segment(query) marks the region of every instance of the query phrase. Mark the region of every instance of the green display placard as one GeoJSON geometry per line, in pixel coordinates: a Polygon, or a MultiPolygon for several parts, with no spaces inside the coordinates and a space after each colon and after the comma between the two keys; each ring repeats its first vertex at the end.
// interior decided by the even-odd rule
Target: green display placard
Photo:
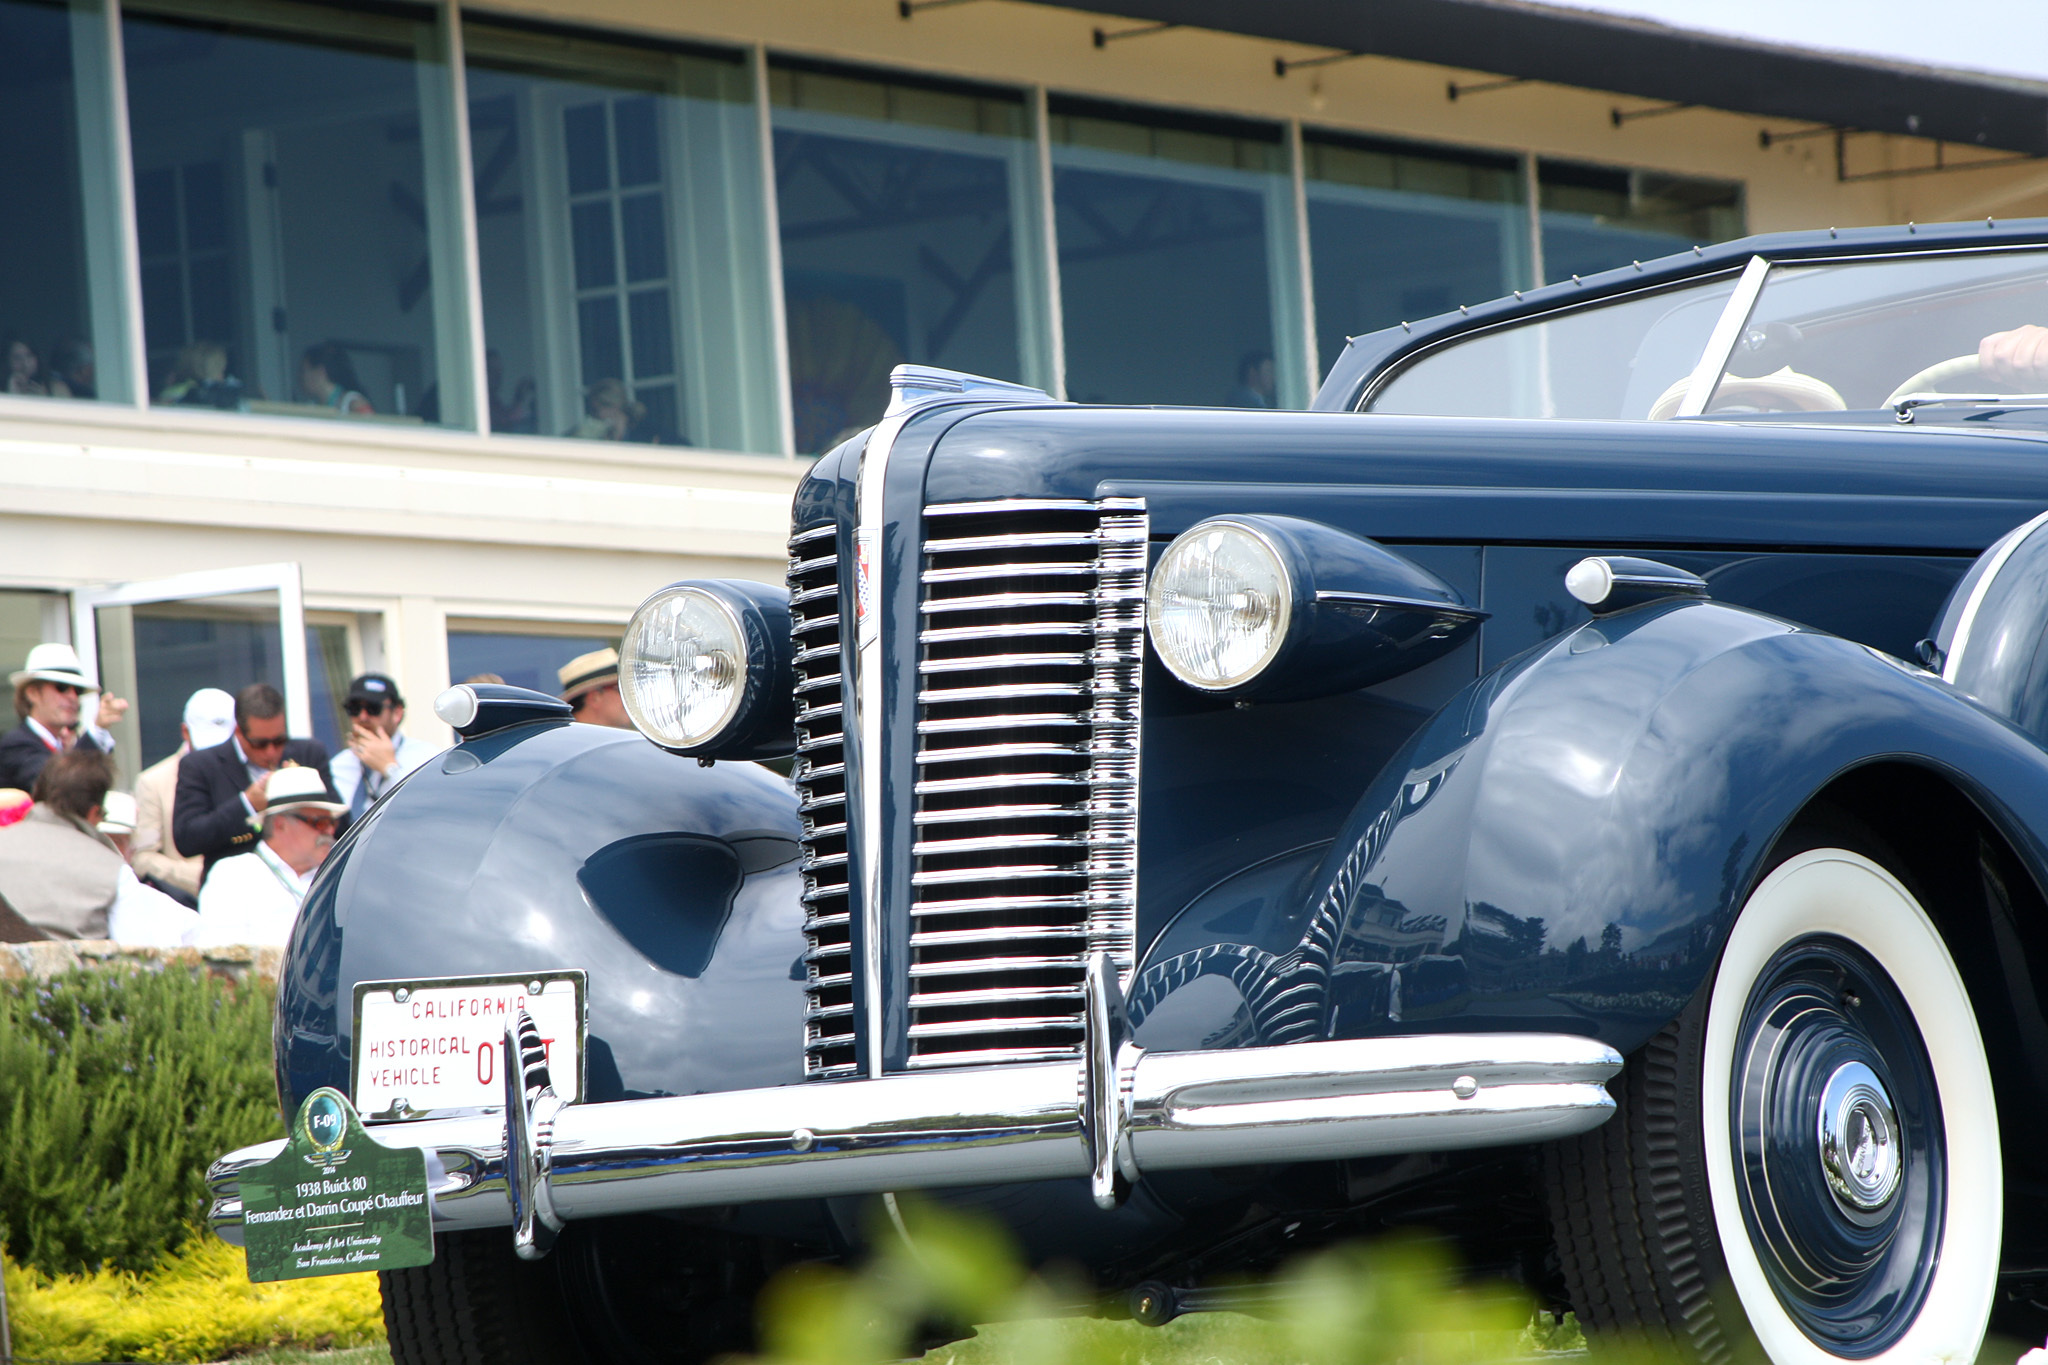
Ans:
{"type": "Polygon", "coordinates": [[[307,1097],[293,1123],[285,1150],[272,1161],[244,1172],[239,1183],[249,1279],[260,1282],[428,1265],[434,1256],[425,1154],[416,1148],[387,1148],[371,1139],[345,1094],[323,1087],[307,1097]]]}

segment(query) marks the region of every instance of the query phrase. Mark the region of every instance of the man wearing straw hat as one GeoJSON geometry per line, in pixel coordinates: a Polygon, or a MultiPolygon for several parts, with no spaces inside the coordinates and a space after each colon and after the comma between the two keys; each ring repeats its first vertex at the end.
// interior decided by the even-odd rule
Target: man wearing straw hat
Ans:
{"type": "Polygon", "coordinates": [[[631,730],[632,723],[625,710],[619,689],[619,657],[615,648],[607,647],[578,656],[557,670],[562,698],[571,706],[575,721],[631,730]]]}
{"type": "Polygon", "coordinates": [[[31,789],[50,756],[78,747],[111,754],[115,743],[105,727],[119,722],[129,703],[110,694],[100,695],[94,724],[80,725],[84,694],[100,692],[86,677],[73,646],[61,643],[42,643],[31,649],[24,667],[9,675],[20,725],[0,737],[0,788],[31,789]]]}
{"type": "Polygon", "coordinates": [[[260,839],[251,855],[225,858],[212,869],[200,891],[197,946],[285,944],[311,879],[333,843],[337,819],[348,807],[332,799],[320,772],[313,767],[294,766],[275,769],[266,779],[260,839]]]}

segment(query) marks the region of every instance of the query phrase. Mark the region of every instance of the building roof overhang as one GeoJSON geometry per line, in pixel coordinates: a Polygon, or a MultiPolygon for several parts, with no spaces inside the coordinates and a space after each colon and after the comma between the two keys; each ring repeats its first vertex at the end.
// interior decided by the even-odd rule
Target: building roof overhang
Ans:
{"type": "Polygon", "coordinates": [[[1690,31],[1649,21],[1509,0],[1165,0],[1113,0],[1113,6],[1064,4],[1139,20],[1184,25],[1342,52],[1391,57],[1556,84],[1860,131],[1889,133],[2048,157],[2048,85],[1690,31]]]}

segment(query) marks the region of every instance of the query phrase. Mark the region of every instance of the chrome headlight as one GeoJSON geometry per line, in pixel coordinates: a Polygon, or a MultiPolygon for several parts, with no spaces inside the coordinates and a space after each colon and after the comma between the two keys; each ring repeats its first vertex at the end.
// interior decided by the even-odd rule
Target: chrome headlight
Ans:
{"type": "Polygon", "coordinates": [[[1148,593],[1148,619],[1155,650],[1169,669],[1184,682],[1203,691],[1227,691],[1249,682],[1270,664],[1286,639],[1294,590],[1283,557],[1269,541],[1249,524],[1218,518],[1192,528],[1174,541],[1156,567],[1148,593]]]}
{"type": "Polygon", "coordinates": [[[793,683],[786,590],[746,582],[712,581],[676,583],[649,597],[631,618],[620,648],[620,694],[630,718],[640,732],[664,749],[709,757],[759,758],[790,752],[793,746],[793,683]]]}
{"type": "Polygon", "coordinates": [[[1356,533],[1296,517],[1244,513],[1197,522],[1174,540],[1157,563],[1148,592],[1148,627],[1156,654],[1177,678],[1199,691],[1243,699],[1296,700],[1337,694],[1382,682],[1441,656],[1471,637],[1485,613],[1469,607],[1455,590],[1418,564],[1356,533]]]}

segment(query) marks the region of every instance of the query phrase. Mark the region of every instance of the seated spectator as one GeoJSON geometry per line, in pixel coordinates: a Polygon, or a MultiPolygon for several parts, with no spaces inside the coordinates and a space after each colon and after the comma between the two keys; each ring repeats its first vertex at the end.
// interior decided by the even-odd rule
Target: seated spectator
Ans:
{"type": "Polygon", "coordinates": [[[296,765],[315,769],[323,785],[332,793],[327,753],[317,740],[287,738],[283,696],[272,685],[257,683],[243,689],[234,702],[235,729],[226,743],[192,751],[179,762],[172,813],[172,839],[183,855],[203,858],[202,883],[222,858],[249,853],[257,841],[254,827],[264,810],[266,782],[274,770],[296,765]]]}
{"type": "Polygon", "coordinates": [[[4,391],[9,394],[47,396],[50,390],[41,372],[41,363],[35,350],[27,341],[11,337],[5,344],[6,366],[4,374],[4,391]]]}
{"type": "Polygon", "coordinates": [[[372,415],[375,409],[360,391],[360,384],[346,350],[338,344],[330,341],[311,346],[303,355],[299,377],[300,388],[313,402],[336,409],[340,414],[350,416],[372,415]]]}
{"type": "Polygon", "coordinates": [[[0,736],[0,786],[31,789],[44,763],[53,755],[78,747],[111,754],[115,740],[105,727],[119,722],[129,703],[111,695],[101,695],[95,713],[96,724],[82,725],[84,696],[97,690],[86,678],[72,645],[52,642],[32,647],[24,666],[10,675],[15,711],[22,724],[0,736]]]}
{"type": "Polygon", "coordinates": [[[210,874],[199,896],[198,946],[285,944],[314,873],[333,844],[337,818],[347,807],[331,799],[318,771],[304,767],[279,768],[268,777],[260,840],[253,855],[226,859],[210,874]]]}
{"type": "Polygon", "coordinates": [[[82,399],[97,398],[95,355],[89,343],[78,337],[66,337],[52,346],[48,382],[52,396],[82,399]]]}
{"type": "Polygon", "coordinates": [[[617,378],[604,378],[590,385],[586,393],[586,415],[564,435],[573,439],[625,441],[650,441],[654,438],[646,431],[646,408],[630,397],[624,383],[617,378]]]}
{"type": "Polygon", "coordinates": [[[141,885],[111,841],[97,829],[112,780],[112,763],[96,750],[74,749],[53,757],[36,780],[35,803],[23,820],[0,830],[0,898],[21,919],[51,939],[119,939],[125,942],[177,944],[196,921],[192,913],[161,894],[141,885]]]}
{"type": "Polygon", "coordinates": [[[176,752],[145,770],[135,783],[136,817],[129,862],[144,882],[195,908],[204,865],[202,858],[184,855],[172,839],[170,830],[179,769],[183,757],[194,750],[211,748],[226,742],[234,729],[234,698],[220,689],[206,688],[193,692],[185,705],[181,727],[181,745],[176,752]]]}
{"type": "Polygon", "coordinates": [[[227,373],[228,357],[224,347],[211,341],[194,341],[181,349],[166,386],[157,400],[159,404],[207,407],[224,410],[240,409],[246,405],[246,395],[241,381],[227,373]]]}
{"type": "Polygon", "coordinates": [[[503,362],[501,353],[495,347],[486,350],[487,384],[489,403],[490,430],[494,432],[521,434],[534,434],[538,427],[536,404],[537,388],[532,377],[523,377],[516,383],[509,403],[500,398],[503,384],[503,362]]]}

